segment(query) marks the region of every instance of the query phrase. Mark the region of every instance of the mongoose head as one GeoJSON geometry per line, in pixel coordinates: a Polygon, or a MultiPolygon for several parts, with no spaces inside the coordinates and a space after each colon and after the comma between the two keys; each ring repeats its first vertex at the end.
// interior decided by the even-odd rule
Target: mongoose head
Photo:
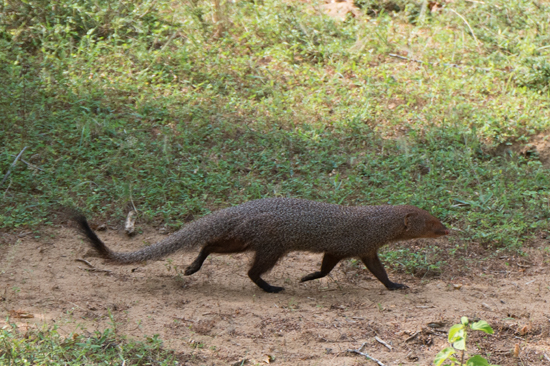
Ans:
{"type": "Polygon", "coordinates": [[[410,210],[405,215],[404,222],[405,228],[403,236],[409,238],[435,238],[449,234],[450,230],[443,225],[440,220],[423,210],[418,208],[409,206],[410,210]]]}

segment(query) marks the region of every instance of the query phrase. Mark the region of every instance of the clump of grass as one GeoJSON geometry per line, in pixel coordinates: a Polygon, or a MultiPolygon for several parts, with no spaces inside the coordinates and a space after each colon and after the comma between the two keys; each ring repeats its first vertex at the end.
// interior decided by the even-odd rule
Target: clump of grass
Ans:
{"type": "Polygon", "coordinates": [[[380,253],[380,257],[388,267],[394,270],[411,274],[421,277],[440,274],[447,261],[437,260],[440,249],[437,247],[433,247],[428,250],[424,250],[420,251],[407,248],[387,249],[383,249],[380,253]]]}
{"type": "Polygon", "coordinates": [[[542,94],[547,94],[550,89],[550,62],[548,62],[548,57],[540,57],[529,57],[524,60],[523,67],[519,69],[516,78],[518,84],[537,91],[542,94]]]}
{"type": "Polygon", "coordinates": [[[54,53],[61,58],[70,57],[70,52],[77,51],[79,43],[84,42],[88,44],[103,40],[109,40],[115,43],[122,44],[136,38],[146,39],[150,43],[155,38],[168,36],[163,31],[170,27],[170,23],[165,19],[159,16],[159,12],[166,4],[158,4],[154,1],[134,2],[123,1],[114,3],[102,0],[93,2],[85,1],[58,1],[54,2],[42,0],[16,1],[3,2],[1,8],[3,16],[0,20],[0,25],[4,40],[15,46],[31,52],[54,53]]]}
{"type": "Polygon", "coordinates": [[[0,362],[4,365],[25,365],[48,364],[76,365],[89,364],[117,364],[146,365],[178,365],[178,356],[172,352],[164,349],[161,341],[157,336],[149,337],[145,342],[126,340],[116,336],[113,330],[109,328],[102,332],[96,332],[91,335],[72,333],[65,337],[60,335],[56,327],[45,327],[39,330],[29,330],[25,332],[20,332],[16,326],[0,329],[0,362]]]}

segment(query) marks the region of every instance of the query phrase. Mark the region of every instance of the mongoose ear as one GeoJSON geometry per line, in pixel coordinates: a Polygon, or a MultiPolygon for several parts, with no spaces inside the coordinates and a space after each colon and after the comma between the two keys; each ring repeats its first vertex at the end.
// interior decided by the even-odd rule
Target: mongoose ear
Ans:
{"type": "Polygon", "coordinates": [[[415,213],[407,213],[404,220],[405,227],[405,231],[409,231],[411,229],[412,225],[412,221],[417,214],[415,213]]]}

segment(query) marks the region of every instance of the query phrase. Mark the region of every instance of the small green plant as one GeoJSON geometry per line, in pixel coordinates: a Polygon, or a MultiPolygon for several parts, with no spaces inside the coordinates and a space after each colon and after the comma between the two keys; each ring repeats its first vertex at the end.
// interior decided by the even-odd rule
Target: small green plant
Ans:
{"type": "Polygon", "coordinates": [[[447,361],[451,361],[450,365],[483,366],[497,366],[495,365],[490,365],[486,359],[478,354],[471,357],[465,362],[464,361],[466,350],[467,329],[468,325],[472,330],[477,330],[482,331],[488,334],[494,334],[493,330],[487,322],[482,320],[474,323],[470,323],[467,317],[461,317],[461,324],[456,324],[451,327],[449,331],[448,341],[452,346],[444,349],[437,354],[434,360],[434,364],[437,366],[443,365],[447,361]],[[460,360],[453,356],[457,351],[461,351],[461,355],[460,360]]]}
{"type": "Polygon", "coordinates": [[[177,268],[176,266],[171,259],[167,259],[165,265],[168,271],[170,272],[173,269],[177,274],[177,268]]]}

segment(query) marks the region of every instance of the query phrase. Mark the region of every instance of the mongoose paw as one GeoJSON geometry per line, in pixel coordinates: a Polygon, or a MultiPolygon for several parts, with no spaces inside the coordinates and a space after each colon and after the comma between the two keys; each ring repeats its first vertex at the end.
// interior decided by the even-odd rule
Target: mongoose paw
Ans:
{"type": "Polygon", "coordinates": [[[263,290],[269,293],[276,293],[280,292],[284,290],[284,287],[271,286],[263,288],[263,290]]]}
{"type": "Polygon", "coordinates": [[[184,272],[184,275],[187,276],[191,275],[197,272],[200,268],[201,267],[197,268],[190,266],[189,267],[188,266],[184,272]]]}
{"type": "Polygon", "coordinates": [[[390,290],[396,290],[403,289],[407,289],[410,288],[406,285],[397,283],[392,283],[388,286],[385,286],[390,290]]]}

